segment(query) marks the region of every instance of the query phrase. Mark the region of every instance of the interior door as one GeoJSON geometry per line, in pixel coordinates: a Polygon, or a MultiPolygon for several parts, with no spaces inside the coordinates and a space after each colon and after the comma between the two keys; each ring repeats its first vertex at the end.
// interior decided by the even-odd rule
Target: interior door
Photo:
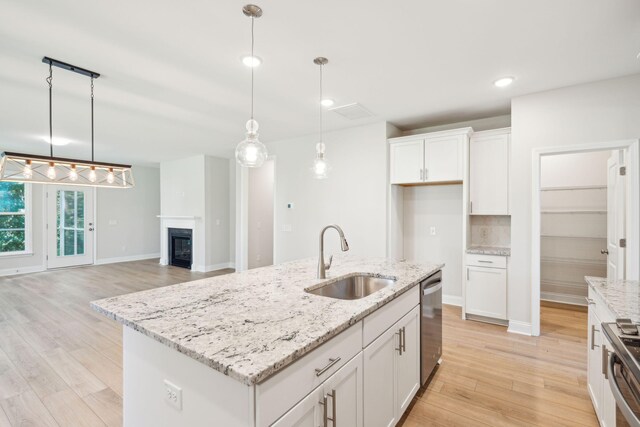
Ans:
{"type": "Polygon", "coordinates": [[[624,150],[614,151],[608,161],[607,186],[607,248],[603,252],[607,254],[607,278],[612,279],[625,279],[625,252],[624,247],[620,247],[620,240],[625,237],[626,184],[625,186],[625,176],[620,174],[620,169],[624,164],[624,150]]]}
{"type": "Polygon", "coordinates": [[[57,268],[93,264],[94,230],[94,214],[93,203],[94,189],[89,187],[61,186],[47,186],[47,231],[48,239],[47,264],[48,268],[57,268]]]}

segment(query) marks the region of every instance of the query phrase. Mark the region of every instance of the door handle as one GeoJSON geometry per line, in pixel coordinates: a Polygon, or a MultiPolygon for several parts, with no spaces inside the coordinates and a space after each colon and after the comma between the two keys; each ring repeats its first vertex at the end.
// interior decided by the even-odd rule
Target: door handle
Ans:
{"type": "Polygon", "coordinates": [[[609,253],[610,252],[606,249],[602,249],[601,248],[600,253],[604,255],[608,255],[609,253]]]}
{"type": "Polygon", "coordinates": [[[95,229],[91,227],[87,230],[92,231],[95,229]]]}

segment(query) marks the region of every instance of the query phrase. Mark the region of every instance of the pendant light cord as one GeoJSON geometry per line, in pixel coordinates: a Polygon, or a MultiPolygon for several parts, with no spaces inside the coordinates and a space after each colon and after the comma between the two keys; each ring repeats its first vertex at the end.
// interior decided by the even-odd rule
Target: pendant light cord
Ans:
{"type": "Polygon", "coordinates": [[[322,106],[323,88],[323,64],[320,64],[320,97],[319,101],[320,115],[319,119],[320,125],[320,143],[324,142],[323,141],[323,110],[322,106]]]}
{"type": "Polygon", "coordinates": [[[52,63],[53,62],[49,61],[49,75],[46,80],[48,84],[49,88],[49,115],[50,147],[50,157],[53,158],[53,151],[52,128],[52,63]]]}
{"type": "MultiPolygon", "coordinates": [[[[254,67],[256,66],[252,65],[251,70],[251,118],[253,121],[254,115],[254,67]]],[[[255,19],[252,15],[251,20],[251,60],[253,61],[255,60],[254,51],[254,23],[255,19]]]]}
{"type": "Polygon", "coordinates": [[[94,77],[95,76],[91,75],[91,161],[94,162],[94,77]]]}

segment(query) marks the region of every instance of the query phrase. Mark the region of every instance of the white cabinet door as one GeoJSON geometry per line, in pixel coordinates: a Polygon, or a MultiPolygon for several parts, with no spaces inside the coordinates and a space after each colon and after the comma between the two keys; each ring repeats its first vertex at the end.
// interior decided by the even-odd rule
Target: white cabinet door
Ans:
{"type": "Polygon", "coordinates": [[[424,162],[424,182],[430,182],[462,181],[464,177],[462,164],[463,156],[463,142],[466,137],[458,135],[448,136],[428,137],[425,139],[424,162]]]}
{"type": "Polygon", "coordinates": [[[507,269],[475,267],[467,266],[466,303],[466,313],[498,319],[507,320],[507,269]]]}
{"type": "MultiPolygon", "coordinates": [[[[324,384],[324,396],[326,396],[326,402],[327,416],[332,426],[342,426],[363,427],[363,357],[361,352],[329,378],[324,384]]],[[[320,416],[324,420],[324,411],[320,416]]],[[[319,425],[326,425],[322,423],[319,425]]]]}
{"type": "Polygon", "coordinates": [[[588,320],[589,329],[588,338],[588,390],[590,394],[596,414],[602,420],[602,407],[601,409],[603,380],[602,371],[602,365],[600,321],[595,312],[595,305],[589,305],[588,320]]]}
{"type": "Polygon", "coordinates": [[[321,424],[323,412],[320,403],[323,398],[323,386],[321,385],[279,419],[271,426],[276,427],[316,427],[321,424]]]}
{"type": "Polygon", "coordinates": [[[420,139],[394,143],[390,144],[390,180],[391,184],[405,184],[418,183],[422,182],[422,173],[424,166],[424,141],[421,137],[420,139]]]}
{"type": "Polygon", "coordinates": [[[470,163],[470,214],[477,215],[509,215],[508,187],[509,173],[509,145],[510,135],[507,133],[489,136],[477,136],[471,138],[469,159],[470,163]]]}
{"type": "Polygon", "coordinates": [[[417,306],[398,323],[398,329],[402,329],[402,353],[397,352],[396,356],[397,360],[397,398],[396,407],[398,410],[398,418],[403,414],[410,404],[420,386],[420,306],[417,306]]]}
{"type": "Polygon", "coordinates": [[[364,408],[365,426],[370,427],[386,427],[395,425],[397,421],[396,414],[396,356],[399,346],[399,338],[398,329],[394,325],[364,349],[364,408]]]}

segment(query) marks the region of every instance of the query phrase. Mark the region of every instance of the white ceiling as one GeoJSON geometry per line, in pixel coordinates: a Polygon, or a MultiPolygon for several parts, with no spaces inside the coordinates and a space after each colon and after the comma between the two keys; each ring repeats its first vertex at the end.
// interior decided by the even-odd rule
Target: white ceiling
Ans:
{"type": "MultiPolygon", "coordinates": [[[[404,129],[508,113],[512,96],[640,72],[640,3],[636,0],[486,0],[394,1],[372,0],[289,0],[269,1],[255,0],[264,10],[264,16],[256,21],[256,52],[265,62],[256,71],[256,118],[261,124],[261,139],[266,142],[317,132],[318,69],[311,61],[321,54],[331,60],[325,69],[325,92],[340,104],[359,102],[376,115],[372,120],[387,120],[404,129]],[[518,77],[515,83],[507,89],[496,89],[491,82],[505,74],[518,77]]],[[[0,0],[0,149],[47,154],[49,145],[41,139],[48,134],[47,113],[46,65],[40,59],[45,55],[102,73],[96,84],[96,160],[147,164],[200,153],[230,156],[236,143],[243,138],[244,123],[248,118],[250,73],[239,58],[250,50],[250,20],[240,12],[245,1],[93,0],[20,1],[0,0]]],[[[70,145],[56,148],[56,155],[78,157],[89,155],[89,83],[86,77],[54,68],[54,135],[72,140],[70,145]]],[[[327,128],[334,129],[363,124],[326,113],[327,128]]]]}

